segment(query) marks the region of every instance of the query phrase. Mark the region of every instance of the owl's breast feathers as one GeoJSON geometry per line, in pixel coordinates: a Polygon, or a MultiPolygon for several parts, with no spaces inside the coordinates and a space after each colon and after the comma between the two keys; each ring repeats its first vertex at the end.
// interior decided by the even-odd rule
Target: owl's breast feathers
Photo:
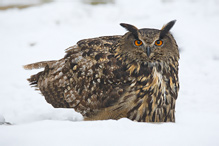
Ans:
{"type": "Polygon", "coordinates": [[[127,117],[133,120],[140,121],[153,122],[174,121],[175,101],[178,95],[179,84],[178,83],[178,58],[171,58],[166,62],[159,61],[153,62],[127,62],[125,58],[121,58],[120,54],[112,49],[121,36],[113,36],[111,37],[103,37],[79,41],[76,45],[67,49],[65,57],[57,61],[40,62],[34,64],[26,65],[25,68],[29,69],[45,67],[45,70],[35,75],[32,75],[29,80],[31,84],[41,91],[47,102],[58,108],[73,108],[84,116],[86,120],[111,119],[118,119],[123,117],[127,117]]]}

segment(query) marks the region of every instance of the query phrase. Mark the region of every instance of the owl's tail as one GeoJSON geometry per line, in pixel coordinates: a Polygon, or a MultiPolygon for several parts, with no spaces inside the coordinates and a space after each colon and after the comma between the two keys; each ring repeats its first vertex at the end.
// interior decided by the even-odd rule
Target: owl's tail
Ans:
{"type": "MultiPolygon", "coordinates": [[[[43,61],[41,62],[40,62],[29,64],[23,66],[24,68],[24,69],[28,70],[37,69],[49,67],[53,66],[57,61],[43,61]]],[[[37,83],[38,85],[38,81],[40,77],[40,76],[44,74],[44,71],[42,71],[38,73],[31,76],[31,77],[27,79],[30,83],[30,84],[32,87],[36,87],[36,90],[38,90],[37,83]]]]}
{"type": "Polygon", "coordinates": [[[41,62],[40,62],[29,64],[22,66],[25,68],[23,69],[29,70],[36,69],[45,68],[47,65],[50,66],[57,61],[43,61],[41,62]]]}

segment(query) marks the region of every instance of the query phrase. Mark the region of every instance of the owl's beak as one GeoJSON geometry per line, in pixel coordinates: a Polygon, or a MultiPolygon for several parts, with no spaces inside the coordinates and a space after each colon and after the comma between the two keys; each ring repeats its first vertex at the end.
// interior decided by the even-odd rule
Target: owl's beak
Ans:
{"type": "Polygon", "coordinates": [[[146,48],[146,53],[148,57],[149,57],[151,53],[151,49],[148,45],[146,48]]]}

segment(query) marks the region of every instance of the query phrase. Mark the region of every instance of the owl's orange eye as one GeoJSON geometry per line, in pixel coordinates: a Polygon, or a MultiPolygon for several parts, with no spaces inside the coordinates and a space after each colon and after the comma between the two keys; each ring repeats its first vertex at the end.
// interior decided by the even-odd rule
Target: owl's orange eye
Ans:
{"type": "Polygon", "coordinates": [[[144,43],[143,42],[139,40],[135,40],[134,43],[136,46],[140,46],[144,43]]]}
{"type": "Polygon", "coordinates": [[[160,46],[164,43],[163,42],[162,40],[159,40],[155,41],[155,43],[156,46],[160,46]]]}

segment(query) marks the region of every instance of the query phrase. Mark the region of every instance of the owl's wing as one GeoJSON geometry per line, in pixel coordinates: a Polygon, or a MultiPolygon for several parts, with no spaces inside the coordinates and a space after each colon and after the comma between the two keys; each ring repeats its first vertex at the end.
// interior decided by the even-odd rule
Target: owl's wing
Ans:
{"type": "Polygon", "coordinates": [[[42,93],[45,97],[46,101],[51,104],[55,107],[66,108],[73,108],[80,113],[86,117],[93,113],[98,112],[98,110],[105,108],[111,105],[118,100],[121,95],[125,92],[126,84],[124,78],[128,76],[121,62],[117,61],[115,57],[111,52],[112,45],[121,37],[119,36],[106,36],[108,37],[103,37],[91,39],[81,40],[74,46],[67,49],[65,57],[57,61],[41,62],[25,66],[27,69],[45,67],[45,70],[35,75],[31,76],[29,80],[32,85],[37,87],[42,93]]]}

